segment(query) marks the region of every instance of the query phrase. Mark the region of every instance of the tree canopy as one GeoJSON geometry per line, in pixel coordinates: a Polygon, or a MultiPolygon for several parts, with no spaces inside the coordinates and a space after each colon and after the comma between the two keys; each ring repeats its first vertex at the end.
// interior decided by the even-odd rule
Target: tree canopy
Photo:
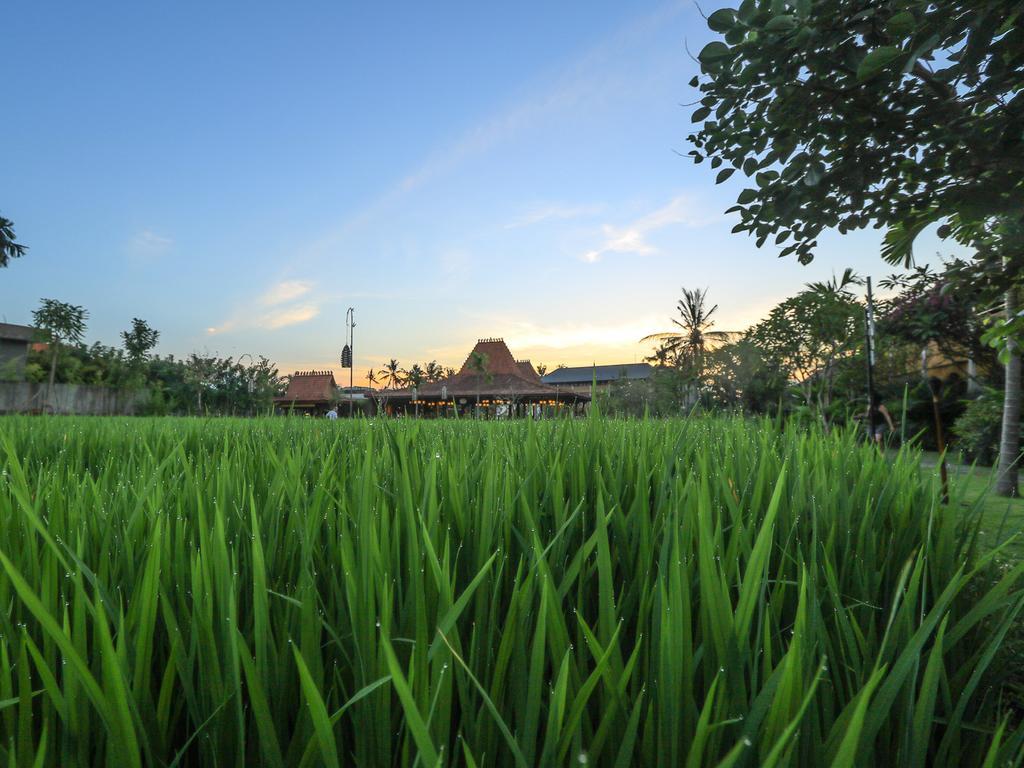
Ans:
{"type": "Polygon", "coordinates": [[[892,262],[911,260],[913,239],[929,224],[944,220],[948,233],[973,246],[992,216],[1021,217],[1024,170],[1024,0],[743,0],[737,10],[721,9],[708,16],[709,27],[724,37],[705,46],[698,56],[704,77],[693,79],[703,95],[691,119],[702,126],[691,138],[696,163],[708,158],[721,183],[739,169],[754,182],[740,193],[734,210],[741,218],[734,230],[754,234],[760,247],[772,236],[783,256],[792,254],[805,264],[813,259],[821,232],[831,227],[843,232],[873,226],[887,229],[884,255],[892,262]]]}
{"type": "Polygon", "coordinates": [[[144,362],[150,350],[155,347],[159,339],[160,333],[154,329],[144,320],[133,317],[131,330],[121,332],[122,340],[130,361],[132,365],[137,366],[144,362]]]}
{"type": "Polygon", "coordinates": [[[823,413],[830,405],[836,364],[856,352],[862,339],[861,324],[864,310],[848,287],[857,280],[848,270],[840,280],[808,285],[807,289],[777,305],[767,316],[750,331],[749,337],[759,348],[766,361],[789,380],[797,382],[808,406],[816,400],[823,413]]]}
{"type": "Polygon", "coordinates": [[[32,313],[35,326],[44,331],[51,342],[58,343],[80,343],[84,335],[88,311],[82,307],[52,299],[40,299],[40,307],[32,313]]]}
{"type": "Polygon", "coordinates": [[[16,258],[23,256],[28,247],[16,242],[13,224],[14,223],[0,215],[0,268],[8,266],[10,260],[16,258]]]}

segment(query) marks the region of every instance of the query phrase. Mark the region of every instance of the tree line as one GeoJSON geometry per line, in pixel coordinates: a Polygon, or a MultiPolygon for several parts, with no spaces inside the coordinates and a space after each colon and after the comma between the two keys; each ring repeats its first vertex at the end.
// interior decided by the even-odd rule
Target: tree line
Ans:
{"type": "MultiPolygon", "coordinates": [[[[764,319],[742,332],[715,329],[717,306],[709,302],[707,289],[683,289],[672,331],[652,334],[641,340],[657,344],[648,359],[656,368],[649,380],[621,379],[596,396],[602,412],[627,415],[672,415],[702,409],[773,415],[798,422],[817,421],[829,429],[862,421],[868,406],[866,383],[866,313],[862,280],[850,270],[831,280],[807,284],[801,291],[777,304],[764,319]]],[[[875,302],[876,332],[874,343],[876,393],[898,420],[899,439],[912,440],[927,449],[936,449],[931,381],[941,377],[939,416],[951,428],[958,448],[968,459],[993,464],[999,455],[1006,375],[997,350],[988,340],[994,308],[986,302],[985,286],[964,279],[969,262],[951,259],[936,270],[925,266],[887,277],[879,285],[887,294],[875,302]]]]}
{"type": "MultiPolygon", "coordinates": [[[[178,414],[254,415],[270,413],[273,408],[273,398],[283,393],[287,382],[272,361],[262,356],[221,357],[215,354],[194,352],[184,358],[152,354],[161,334],[142,319],[134,317],[129,328],[121,332],[121,346],[115,347],[96,342],[87,346],[85,336],[89,312],[81,306],[44,298],[33,314],[33,323],[39,332],[39,343],[31,345],[24,371],[26,380],[47,384],[46,402],[51,402],[50,392],[55,383],[86,384],[148,391],[148,399],[141,409],[142,413],[155,415],[178,414]]],[[[11,378],[13,371],[0,371],[0,378],[11,378]]]]}
{"type": "Polygon", "coordinates": [[[1004,377],[997,491],[1015,496],[1020,455],[1021,363],[1024,317],[1018,302],[1024,275],[1024,38],[1020,4],[998,0],[808,0],[784,3],[743,0],[736,9],[722,8],[707,16],[708,27],[719,36],[697,54],[701,71],[689,84],[698,91],[689,156],[716,169],[716,183],[723,183],[738,172],[749,180],[730,209],[739,219],[734,228],[806,264],[815,257],[822,232],[878,228],[885,231],[882,256],[891,263],[912,267],[914,241],[927,228],[972,250],[972,256],[944,274],[947,293],[974,293],[986,318],[983,340],[998,349],[1004,377]]]}
{"type": "Polygon", "coordinates": [[[419,386],[425,383],[431,383],[440,381],[455,375],[455,369],[441,365],[435,359],[423,365],[416,363],[404,369],[396,359],[392,358],[381,368],[377,370],[370,368],[365,375],[368,386],[373,387],[377,386],[394,389],[409,386],[419,386]]]}

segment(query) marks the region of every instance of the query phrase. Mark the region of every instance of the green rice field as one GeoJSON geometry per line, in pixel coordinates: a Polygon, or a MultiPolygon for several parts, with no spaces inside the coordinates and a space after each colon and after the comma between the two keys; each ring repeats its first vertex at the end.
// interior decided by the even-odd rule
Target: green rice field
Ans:
{"type": "Polygon", "coordinates": [[[233,420],[7,417],[0,420],[0,761],[9,766],[881,766],[998,766],[1021,763],[1024,738],[1009,647],[1024,607],[1024,566],[1006,558],[1007,546],[979,545],[981,507],[956,496],[942,507],[936,480],[910,451],[887,459],[849,434],[784,431],[770,422],[720,418],[656,421],[579,420],[546,422],[233,420]]]}

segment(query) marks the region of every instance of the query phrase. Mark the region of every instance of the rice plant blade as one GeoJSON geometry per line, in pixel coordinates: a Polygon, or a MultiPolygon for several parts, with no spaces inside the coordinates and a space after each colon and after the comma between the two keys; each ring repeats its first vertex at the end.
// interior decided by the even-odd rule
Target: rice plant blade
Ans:
{"type": "Polygon", "coordinates": [[[527,763],[514,737],[491,698],[462,658],[454,649],[446,637],[442,634],[442,638],[451,653],[453,658],[463,669],[476,688],[502,734],[519,768],[526,768],[527,763]]]}
{"type": "Polygon", "coordinates": [[[327,711],[322,698],[298,648],[293,648],[295,661],[299,674],[303,692],[312,721],[324,763],[329,768],[338,768],[340,764],[337,751],[337,746],[327,711]]]}
{"type": "Polygon", "coordinates": [[[439,760],[438,753],[433,743],[426,725],[416,703],[391,644],[386,638],[381,637],[381,645],[390,673],[392,684],[398,696],[405,714],[406,724],[419,752],[420,757],[426,766],[435,766],[439,760]]]}

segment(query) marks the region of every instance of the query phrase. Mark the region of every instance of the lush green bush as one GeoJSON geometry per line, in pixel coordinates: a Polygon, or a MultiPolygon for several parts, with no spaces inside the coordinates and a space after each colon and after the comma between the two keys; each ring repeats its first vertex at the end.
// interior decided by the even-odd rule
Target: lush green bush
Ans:
{"type": "Polygon", "coordinates": [[[1001,393],[994,390],[987,390],[982,396],[968,402],[962,414],[954,424],[953,431],[957,438],[957,445],[968,461],[976,461],[985,465],[993,465],[998,455],[1001,432],[1003,405],[1001,393]]]}
{"type": "MultiPolygon", "coordinates": [[[[907,404],[904,429],[907,439],[916,438],[916,444],[925,450],[934,451],[938,449],[932,393],[927,382],[919,378],[907,391],[907,404]]],[[[946,441],[950,442],[955,425],[964,411],[964,387],[961,381],[955,379],[943,385],[940,392],[939,411],[946,441]]],[[[901,415],[902,401],[891,400],[886,403],[894,419],[901,415]]]]}
{"type": "Polygon", "coordinates": [[[0,421],[0,605],[0,760],[11,765],[500,765],[906,765],[1001,765],[1019,760],[1024,732],[1006,728],[1000,673],[991,662],[1022,607],[1021,567],[1004,572],[975,552],[977,523],[956,498],[941,507],[934,478],[922,474],[913,453],[888,461],[851,432],[778,431],[768,423],[726,419],[554,422],[81,419],[13,417],[0,421]]]}
{"type": "Polygon", "coordinates": [[[25,367],[24,375],[26,381],[39,383],[46,380],[46,371],[40,364],[33,362],[28,362],[25,367]]]}

